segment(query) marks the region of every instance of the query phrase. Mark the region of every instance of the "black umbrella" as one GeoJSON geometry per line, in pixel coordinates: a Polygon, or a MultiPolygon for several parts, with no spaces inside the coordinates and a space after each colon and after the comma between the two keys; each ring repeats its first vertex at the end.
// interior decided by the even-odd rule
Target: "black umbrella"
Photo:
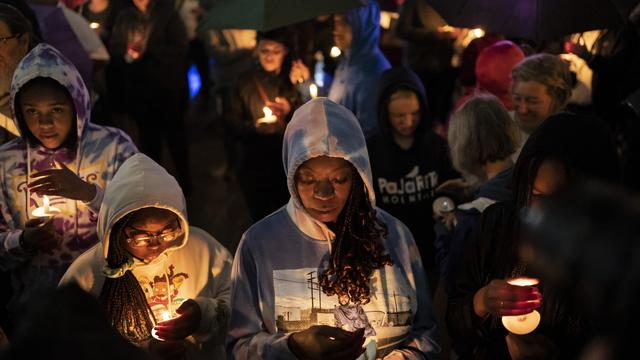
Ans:
{"type": "Polygon", "coordinates": [[[201,29],[252,29],[265,31],[311,19],[318,16],[344,12],[353,8],[363,5],[362,0],[216,0],[205,16],[200,26],[201,29]]]}
{"type": "Polygon", "coordinates": [[[535,40],[543,40],[590,30],[616,27],[623,24],[628,13],[639,0],[429,0],[431,4],[451,26],[473,28],[480,27],[487,31],[502,34],[506,36],[524,38],[535,40]]]}

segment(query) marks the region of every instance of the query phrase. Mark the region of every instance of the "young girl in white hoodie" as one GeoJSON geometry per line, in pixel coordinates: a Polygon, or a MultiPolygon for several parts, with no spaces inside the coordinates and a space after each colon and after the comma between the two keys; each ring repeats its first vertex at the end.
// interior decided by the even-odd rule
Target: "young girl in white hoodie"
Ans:
{"type": "Polygon", "coordinates": [[[98,220],[98,235],[101,242],[78,258],[63,277],[61,284],[75,282],[99,299],[105,306],[107,318],[120,334],[132,342],[138,344],[163,357],[183,354],[189,359],[224,359],[224,342],[229,314],[230,277],[232,258],[228,251],[205,231],[188,225],[185,200],[177,181],[146,155],[137,154],[125,162],[106,190],[98,220]]]}

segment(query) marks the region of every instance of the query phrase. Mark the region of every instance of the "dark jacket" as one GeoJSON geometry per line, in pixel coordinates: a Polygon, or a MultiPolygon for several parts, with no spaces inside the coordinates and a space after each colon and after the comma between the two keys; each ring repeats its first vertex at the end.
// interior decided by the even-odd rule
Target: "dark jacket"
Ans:
{"type": "Polygon", "coordinates": [[[430,122],[426,111],[427,107],[424,88],[418,77],[407,68],[396,68],[386,71],[381,77],[378,89],[378,133],[367,140],[367,146],[371,161],[377,205],[395,216],[408,226],[415,238],[427,269],[432,269],[434,261],[434,242],[432,203],[436,188],[441,182],[458,176],[450,164],[446,142],[430,130],[430,122]],[[387,106],[390,95],[400,89],[407,89],[416,93],[420,102],[421,120],[416,130],[414,143],[410,149],[406,150],[397,145],[393,139],[391,126],[389,122],[387,106]]]}
{"type": "Polygon", "coordinates": [[[187,37],[185,27],[179,15],[170,4],[157,0],[155,4],[151,4],[147,15],[143,14],[132,5],[125,7],[118,15],[113,30],[109,48],[113,60],[108,69],[108,83],[112,106],[121,111],[139,111],[152,106],[186,108],[188,97],[187,70],[187,37]],[[127,35],[134,29],[140,29],[149,33],[144,52],[140,58],[129,63],[124,60],[129,40],[127,35]]]}
{"type": "MultiPolygon", "coordinates": [[[[483,212],[478,229],[466,245],[453,291],[449,298],[446,320],[450,334],[456,343],[465,345],[457,349],[461,359],[511,359],[506,344],[505,338],[508,333],[501,323],[501,318],[491,315],[483,319],[478,317],[473,310],[473,298],[476,292],[494,279],[502,279],[523,276],[536,276],[527,271],[527,267],[519,260],[518,237],[518,212],[513,202],[501,202],[491,206],[483,212]]],[[[567,298],[554,289],[547,287],[542,283],[538,287],[543,296],[542,307],[538,310],[541,315],[541,323],[532,334],[543,335],[555,346],[555,351],[548,358],[571,359],[580,355],[580,350],[586,341],[589,334],[589,327],[581,317],[576,309],[567,306],[567,298]]]]}

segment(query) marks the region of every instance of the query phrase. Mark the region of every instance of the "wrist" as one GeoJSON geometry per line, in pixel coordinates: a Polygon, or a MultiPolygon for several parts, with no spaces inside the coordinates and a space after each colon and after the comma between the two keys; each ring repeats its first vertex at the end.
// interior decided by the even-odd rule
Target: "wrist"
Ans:
{"type": "Polygon", "coordinates": [[[85,189],[82,201],[86,202],[90,202],[95,198],[97,190],[96,189],[95,185],[87,182],[85,182],[85,189]]]}
{"type": "Polygon", "coordinates": [[[484,294],[486,290],[486,288],[484,287],[482,288],[476,292],[473,298],[473,309],[475,314],[479,317],[483,318],[489,314],[484,303],[484,294]]]}

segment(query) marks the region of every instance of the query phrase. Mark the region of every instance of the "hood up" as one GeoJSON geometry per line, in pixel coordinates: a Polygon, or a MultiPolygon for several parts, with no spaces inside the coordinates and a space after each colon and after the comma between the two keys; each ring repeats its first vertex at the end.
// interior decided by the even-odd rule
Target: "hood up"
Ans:
{"type": "Polygon", "coordinates": [[[287,179],[287,184],[291,197],[288,210],[294,221],[307,235],[317,239],[327,238],[328,231],[325,225],[311,218],[304,208],[298,195],[295,184],[295,174],[299,166],[306,161],[314,157],[324,156],[341,158],[349,162],[356,168],[364,183],[371,204],[375,207],[375,199],[370,164],[364,136],[356,117],[346,108],[326,98],[316,98],[306,103],[296,110],[285,131],[283,149],[283,163],[287,179]]]}
{"type": "Polygon", "coordinates": [[[182,191],[176,180],[163,168],[147,156],[139,152],[125,161],[121,166],[105,190],[103,201],[98,217],[97,228],[97,235],[103,246],[105,259],[108,254],[110,236],[112,227],[121,219],[129,213],[143,208],[152,207],[170,210],[178,216],[185,233],[184,240],[180,246],[172,248],[172,251],[185,245],[189,237],[189,229],[186,212],[186,202],[182,191]]]}
{"type": "Polygon", "coordinates": [[[12,79],[10,94],[10,99],[11,109],[15,124],[21,133],[20,135],[24,138],[24,130],[20,125],[18,118],[21,115],[16,103],[16,96],[22,87],[30,81],[38,77],[51,78],[66,88],[73,100],[76,114],[77,134],[78,142],[83,132],[89,122],[91,105],[91,100],[90,95],[80,74],[74,65],[63,55],[56,49],[50,45],[42,43],[32,49],[22,60],[18,65],[12,79]]]}
{"type": "Polygon", "coordinates": [[[513,104],[510,91],[511,85],[511,73],[513,68],[526,57],[520,47],[512,42],[507,40],[502,40],[482,50],[476,60],[475,71],[477,81],[476,86],[478,90],[488,92],[498,97],[508,110],[513,110],[513,104]]]}
{"type": "Polygon", "coordinates": [[[426,95],[425,89],[419,77],[413,71],[406,67],[402,66],[387,70],[382,74],[378,83],[378,92],[377,96],[378,112],[377,110],[379,131],[386,137],[391,137],[391,128],[388,113],[388,105],[390,96],[395,92],[402,89],[414,92],[417,96],[420,105],[421,113],[420,123],[417,128],[415,134],[415,139],[420,139],[431,126],[428,111],[426,95]]]}
{"type": "Polygon", "coordinates": [[[349,57],[354,58],[359,56],[364,53],[378,48],[380,33],[380,12],[375,0],[369,0],[367,5],[350,10],[345,14],[347,21],[351,27],[352,33],[352,42],[349,51],[349,57]]]}

